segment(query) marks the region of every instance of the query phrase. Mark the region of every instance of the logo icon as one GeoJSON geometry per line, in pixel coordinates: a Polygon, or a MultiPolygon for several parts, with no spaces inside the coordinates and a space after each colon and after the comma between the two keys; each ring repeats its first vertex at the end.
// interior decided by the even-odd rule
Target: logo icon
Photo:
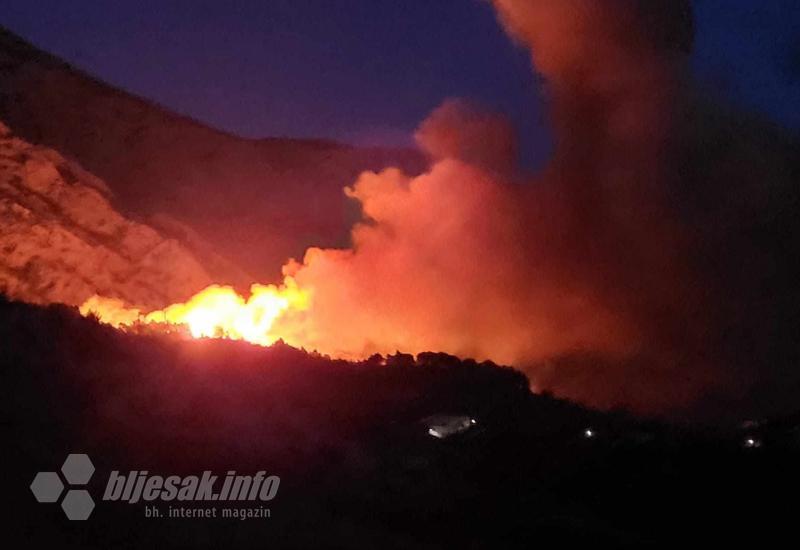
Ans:
{"type": "MultiPolygon", "coordinates": [[[[30,486],[33,495],[39,503],[56,503],[64,491],[65,484],[57,472],[38,472],[30,486]]],[[[95,469],[87,454],[69,454],[61,468],[61,473],[68,486],[85,486],[89,481],[95,469]]],[[[69,520],[86,520],[91,514],[95,505],[93,500],[87,490],[70,488],[61,502],[61,507],[69,520]]]]}

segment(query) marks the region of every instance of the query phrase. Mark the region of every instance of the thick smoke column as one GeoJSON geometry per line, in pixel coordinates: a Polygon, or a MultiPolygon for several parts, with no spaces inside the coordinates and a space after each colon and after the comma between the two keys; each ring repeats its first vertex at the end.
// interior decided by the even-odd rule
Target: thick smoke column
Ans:
{"type": "MultiPolygon", "coordinates": [[[[434,349],[508,362],[527,368],[534,379],[560,390],[559,369],[535,367],[542,360],[576,354],[619,364],[643,353],[642,347],[670,347],[670,337],[684,342],[694,337],[675,324],[681,304],[697,304],[682,281],[688,280],[679,255],[680,242],[662,204],[663,180],[661,170],[683,53],[668,40],[650,42],[629,5],[605,12],[606,2],[508,2],[497,5],[512,34],[530,43],[535,59],[552,87],[557,153],[544,177],[523,187],[507,181],[516,147],[507,121],[459,101],[447,102],[422,124],[416,138],[436,161],[430,172],[412,180],[395,171],[364,175],[347,193],[362,202],[366,222],[354,230],[354,248],[347,251],[310,251],[301,270],[292,269],[300,285],[315,289],[313,328],[318,348],[335,353],[434,349]]],[[[567,392],[596,403],[605,398],[597,380],[585,379],[567,392]]],[[[637,404],[658,408],[665,404],[663,382],[655,392],[636,391],[637,404]]]]}
{"type": "Polygon", "coordinates": [[[621,406],[645,412],[721,419],[724,415],[769,414],[795,407],[800,318],[798,196],[798,144],[778,128],[707,100],[693,88],[686,66],[694,35],[688,2],[668,0],[494,0],[501,21],[512,37],[531,50],[534,67],[546,78],[556,152],[542,174],[532,178],[515,167],[517,148],[512,121],[462,100],[448,100],[420,125],[415,138],[433,162],[428,172],[411,178],[396,169],[364,174],[344,192],[362,205],[363,219],[352,231],[352,248],[343,250],[308,249],[302,264],[292,261],[283,268],[287,277],[282,288],[255,286],[248,302],[229,288],[212,287],[189,301],[145,316],[115,304],[103,314],[189,325],[193,334],[215,334],[267,344],[277,339],[340,357],[364,358],[374,353],[439,351],[511,364],[526,371],[535,387],[600,407],[621,406]]]}
{"type": "MultiPolygon", "coordinates": [[[[785,174],[764,168],[763,153],[785,165],[794,146],[773,129],[769,135],[784,149],[777,152],[764,126],[705,103],[692,89],[685,69],[694,34],[688,2],[641,0],[494,0],[501,20],[513,38],[530,48],[535,66],[547,79],[557,151],[543,175],[521,186],[513,168],[516,146],[509,122],[461,101],[446,102],[418,129],[417,140],[435,161],[429,173],[411,179],[396,170],[364,175],[346,193],[363,204],[364,221],[353,230],[352,250],[309,250],[303,263],[286,266],[301,287],[313,288],[313,309],[301,319],[285,319],[285,333],[302,326],[303,344],[334,354],[363,356],[373,352],[438,350],[511,363],[526,370],[536,387],[601,406],[624,406],[650,412],[686,412],[702,398],[723,407],[727,400],[744,399],[764,370],[766,344],[786,344],[786,300],[774,296],[797,296],[785,265],[776,265],[779,246],[760,246],[753,237],[774,243],[761,220],[775,218],[768,197],[788,189],[785,174]],[[779,294],[764,296],[763,268],[784,284],[779,294]],[[730,273],[749,260],[760,265],[741,276],[730,273]],[[738,178],[731,178],[730,162],[744,169],[738,178]],[[732,138],[731,126],[744,137],[732,138]]],[[[782,238],[797,234],[790,222],[782,238]]]]}
{"type": "Polygon", "coordinates": [[[362,203],[366,220],[354,229],[352,250],[309,250],[302,266],[287,266],[301,288],[312,288],[311,310],[301,326],[305,345],[339,355],[363,356],[378,352],[441,350],[465,356],[488,358],[516,364],[573,348],[614,349],[622,336],[613,315],[601,309],[582,289],[551,280],[553,274],[539,268],[520,244],[529,230],[520,214],[516,193],[506,184],[480,169],[454,159],[439,160],[428,173],[412,179],[395,170],[363,175],[347,193],[362,203]]]}
{"type": "MultiPolygon", "coordinates": [[[[513,37],[530,47],[536,68],[546,77],[551,97],[556,150],[542,185],[552,188],[561,222],[548,224],[559,244],[547,258],[591,287],[591,294],[637,329],[636,343],[626,350],[626,360],[604,358],[591,349],[570,351],[547,370],[537,373],[541,383],[567,395],[610,406],[619,402],[647,409],[679,407],[694,400],[718,375],[715,363],[703,353],[710,321],[704,291],[689,257],[689,238],[675,208],[674,183],[682,175],[672,172],[678,145],[675,125],[687,96],[686,62],[693,36],[688,2],[570,0],[562,2],[497,0],[498,15],[513,37]]],[[[533,190],[532,202],[540,199],[533,190]]]]}
{"type": "Polygon", "coordinates": [[[729,403],[762,414],[792,407],[797,388],[798,326],[798,241],[798,149],[796,139],[771,124],[710,101],[692,87],[686,65],[694,37],[689,1],[667,0],[597,0],[537,1],[495,0],[501,19],[513,37],[530,47],[536,68],[546,77],[551,91],[556,153],[544,177],[561,199],[567,224],[561,249],[567,252],[570,270],[592,285],[595,297],[640,328],[639,339],[624,361],[605,360],[589,350],[555,359],[551,368],[533,372],[540,382],[570,396],[605,405],[623,404],[649,410],[681,409],[701,400],[705,414],[721,413],[729,403]]]}

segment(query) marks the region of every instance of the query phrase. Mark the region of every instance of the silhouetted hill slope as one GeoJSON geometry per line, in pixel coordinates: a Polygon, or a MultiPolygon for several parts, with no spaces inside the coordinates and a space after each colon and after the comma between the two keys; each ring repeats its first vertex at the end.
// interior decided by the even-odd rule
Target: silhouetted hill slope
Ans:
{"type": "Polygon", "coordinates": [[[681,543],[767,543],[776,536],[792,536],[794,510],[786,505],[799,489],[796,424],[784,426],[759,448],[741,449],[739,432],[706,433],[589,411],[563,401],[529,394],[524,376],[512,370],[434,354],[355,363],[331,360],[279,345],[266,349],[228,341],[190,341],[122,333],[84,318],[64,306],[41,307],[0,301],[0,383],[5,395],[1,403],[5,464],[13,474],[5,493],[14,506],[7,513],[5,539],[32,547],[242,547],[262,544],[278,548],[527,548],[535,544],[610,544],[614,547],[666,546],[681,543]],[[164,474],[198,474],[206,469],[252,473],[260,469],[282,477],[270,520],[145,519],[144,504],[99,502],[111,470],[143,470],[164,474]],[[87,522],[67,522],[57,505],[36,504],[28,488],[36,472],[57,469],[68,452],[89,452],[98,470],[88,488],[99,503],[87,522]],[[436,413],[467,413],[478,419],[475,429],[441,441],[427,435],[423,418],[436,413]],[[595,437],[583,436],[589,426],[595,437]]]}
{"type": "Polygon", "coordinates": [[[273,138],[258,140],[241,139],[214,129],[108,85],[39,50],[0,27],[0,119],[27,140],[53,148],[78,160],[84,167],[106,181],[114,193],[118,208],[151,217],[174,230],[185,224],[224,255],[260,279],[277,275],[283,262],[290,256],[300,256],[308,245],[331,246],[345,244],[353,214],[342,191],[362,170],[375,170],[392,165],[417,173],[425,164],[417,151],[358,148],[326,141],[273,138]]]}

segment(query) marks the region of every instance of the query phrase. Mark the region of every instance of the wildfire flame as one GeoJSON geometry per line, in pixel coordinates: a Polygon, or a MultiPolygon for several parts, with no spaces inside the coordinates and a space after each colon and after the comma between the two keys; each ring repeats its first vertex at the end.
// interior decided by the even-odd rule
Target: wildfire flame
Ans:
{"type": "Polygon", "coordinates": [[[282,337],[276,330],[276,320],[288,312],[303,311],[309,307],[310,291],[300,288],[291,277],[287,277],[281,286],[253,284],[250,290],[250,296],[246,299],[230,286],[212,285],[196,294],[186,302],[173,304],[161,310],[144,313],[139,309],[128,307],[121,300],[94,295],[78,308],[83,316],[94,315],[102,322],[122,329],[139,325],[159,325],[184,326],[194,338],[212,337],[246,341],[263,346],[269,346],[282,337]]]}

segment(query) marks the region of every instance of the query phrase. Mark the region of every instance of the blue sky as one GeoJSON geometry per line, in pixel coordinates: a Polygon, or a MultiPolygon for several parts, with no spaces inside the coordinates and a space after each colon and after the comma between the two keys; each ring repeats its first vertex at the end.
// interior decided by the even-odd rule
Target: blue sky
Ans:
{"type": "MultiPolygon", "coordinates": [[[[511,43],[498,26],[492,8],[483,0],[291,0],[210,2],[194,1],[37,0],[5,0],[0,24],[104,80],[227,131],[250,137],[274,136],[323,137],[364,144],[405,144],[417,123],[447,96],[474,98],[508,114],[518,123],[527,157],[539,159],[547,154],[548,135],[538,78],[530,71],[528,54],[511,43]]],[[[800,3],[795,0],[696,0],[697,41],[693,64],[698,80],[708,90],[795,128],[800,125],[800,3]]]]}

